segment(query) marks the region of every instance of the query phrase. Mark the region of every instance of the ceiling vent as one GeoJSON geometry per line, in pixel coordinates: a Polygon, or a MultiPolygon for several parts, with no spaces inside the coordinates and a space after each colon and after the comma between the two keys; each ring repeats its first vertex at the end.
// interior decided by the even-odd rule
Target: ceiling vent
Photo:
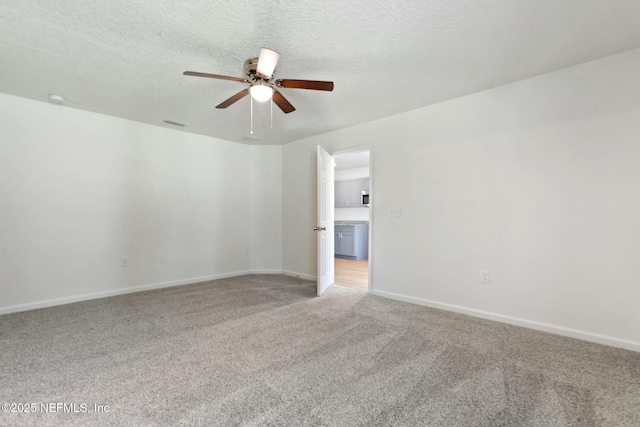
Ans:
{"type": "Polygon", "coordinates": [[[177,126],[183,127],[187,125],[187,123],[182,122],[170,119],[166,119],[165,117],[164,122],[170,124],[177,126]]]}
{"type": "Polygon", "coordinates": [[[252,136],[253,135],[248,135],[240,139],[243,141],[248,142],[254,142],[260,140],[260,137],[252,136]]]}
{"type": "Polygon", "coordinates": [[[54,94],[50,94],[48,97],[50,103],[57,105],[63,105],[64,103],[64,97],[60,95],[54,94]]]}

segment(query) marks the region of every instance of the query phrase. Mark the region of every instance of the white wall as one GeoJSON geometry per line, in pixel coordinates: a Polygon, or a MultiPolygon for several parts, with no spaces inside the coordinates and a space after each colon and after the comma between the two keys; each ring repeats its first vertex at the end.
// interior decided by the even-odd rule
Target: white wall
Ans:
{"type": "Polygon", "coordinates": [[[251,226],[276,225],[276,234],[281,223],[280,148],[253,147],[41,102],[0,94],[0,312],[122,292],[141,287],[183,283],[248,272],[255,265],[264,270],[281,269],[279,238],[267,247],[263,242],[271,237],[272,230],[251,226]],[[263,209],[251,209],[251,192],[259,193],[262,199],[274,200],[263,209]],[[260,167],[267,179],[260,181],[250,171],[264,158],[268,161],[260,167]],[[122,256],[129,259],[129,267],[121,267],[122,256]]]}
{"type": "Polygon", "coordinates": [[[372,204],[372,285],[374,293],[620,346],[640,350],[640,82],[640,48],[631,51],[468,96],[286,145],[283,154],[284,270],[315,275],[315,235],[309,231],[315,218],[315,148],[319,143],[331,152],[363,146],[372,150],[372,178],[376,194],[372,204]],[[479,271],[491,270],[491,285],[480,285],[479,271]],[[402,217],[388,217],[389,208],[401,208],[402,217]]]}
{"type": "Polygon", "coordinates": [[[251,211],[251,222],[250,235],[251,257],[250,269],[254,272],[282,272],[282,146],[251,146],[251,159],[250,172],[251,182],[249,195],[251,211]]]}
{"type": "MultiPolygon", "coordinates": [[[[369,221],[369,208],[364,208],[338,208],[334,209],[334,220],[359,221],[369,221]]],[[[341,170],[336,170],[334,178],[336,181],[369,177],[369,167],[362,167],[358,168],[354,168],[341,170]]]]}

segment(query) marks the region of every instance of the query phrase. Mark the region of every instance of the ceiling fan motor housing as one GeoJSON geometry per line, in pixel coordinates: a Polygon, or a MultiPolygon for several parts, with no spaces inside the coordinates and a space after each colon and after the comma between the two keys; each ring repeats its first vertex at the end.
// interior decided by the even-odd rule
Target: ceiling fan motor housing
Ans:
{"type": "MultiPolygon", "coordinates": [[[[244,66],[244,71],[251,81],[261,80],[268,81],[270,77],[258,75],[257,70],[258,58],[252,58],[245,61],[244,66]]],[[[275,68],[274,73],[275,75],[275,68]]]]}

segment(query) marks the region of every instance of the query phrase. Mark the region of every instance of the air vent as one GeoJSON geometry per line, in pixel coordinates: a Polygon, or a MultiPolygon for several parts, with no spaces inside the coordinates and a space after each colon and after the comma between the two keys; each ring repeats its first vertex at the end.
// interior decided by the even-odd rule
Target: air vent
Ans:
{"type": "Polygon", "coordinates": [[[260,137],[252,136],[253,135],[248,135],[240,139],[243,141],[248,142],[254,142],[260,140],[260,137]]]}
{"type": "Polygon", "coordinates": [[[186,126],[187,124],[182,122],[170,119],[166,119],[165,117],[164,122],[166,123],[182,127],[186,126]]]}
{"type": "Polygon", "coordinates": [[[56,105],[63,105],[64,103],[64,97],[60,95],[54,94],[50,94],[48,98],[49,98],[49,102],[56,105]]]}

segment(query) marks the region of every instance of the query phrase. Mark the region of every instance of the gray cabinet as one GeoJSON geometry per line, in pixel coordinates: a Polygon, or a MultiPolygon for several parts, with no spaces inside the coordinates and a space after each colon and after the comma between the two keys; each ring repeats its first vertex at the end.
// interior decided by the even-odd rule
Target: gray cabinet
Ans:
{"type": "Polygon", "coordinates": [[[363,184],[364,179],[355,179],[353,180],[349,180],[349,196],[350,194],[349,203],[349,207],[363,207],[362,202],[362,191],[364,188],[364,182],[363,184]]]}
{"type": "Polygon", "coordinates": [[[349,180],[344,180],[342,181],[335,181],[334,190],[334,208],[344,208],[348,207],[349,195],[349,180]]]}
{"type": "Polygon", "coordinates": [[[334,190],[334,204],[335,208],[344,208],[363,207],[362,202],[362,191],[364,190],[368,191],[369,183],[369,178],[360,178],[356,179],[335,181],[334,190]]]}
{"type": "Polygon", "coordinates": [[[335,249],[335,257],[348,259],[359,260],[368,258],[368,225],[362,225],[358,226],[351,225],[347,226],[335,226],[335,237],[334,241],[335,249]]]}
{"type": "Polygon", "coordinates": [[[352,231],[344,231],[340,232],[341,252],[342,255],[356,257],[356,250],[355,252],[356,246],[355,237],[356,233],[352,231]]]}

